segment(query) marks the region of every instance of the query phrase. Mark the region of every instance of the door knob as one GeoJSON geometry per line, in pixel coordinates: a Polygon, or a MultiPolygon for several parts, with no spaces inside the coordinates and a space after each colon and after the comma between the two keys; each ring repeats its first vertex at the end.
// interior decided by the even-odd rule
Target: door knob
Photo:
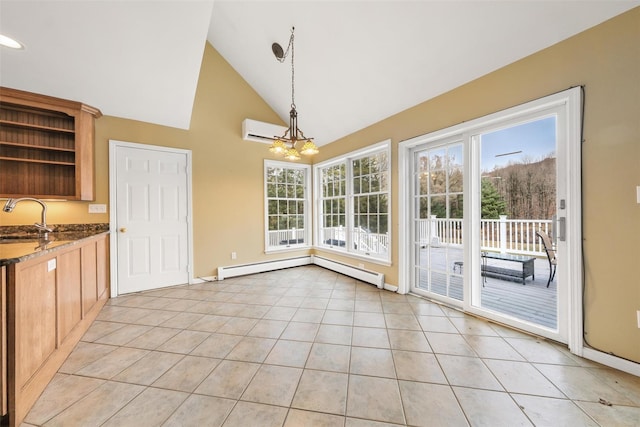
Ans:
{"type": "Polygon", "coordinates": [[[123,227],[118,230],[122,233],[126,233],[127,229],[124,227],[123,227]]]}

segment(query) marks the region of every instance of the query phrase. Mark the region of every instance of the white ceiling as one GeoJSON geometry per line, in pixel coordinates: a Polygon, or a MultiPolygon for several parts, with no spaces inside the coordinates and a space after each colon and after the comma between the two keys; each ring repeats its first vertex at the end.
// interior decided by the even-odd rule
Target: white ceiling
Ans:
{"type": "Polygon", "coordinates": [[[101,109],[104,114],[188,129],[206,39],[282,118],[286,123],[291,101],[290,62],[278,63],[270,50],[274,41],[286,47],[291,27],[295,26],[296,101],[300,128],[321,146],[531,54],[639,5],[640,0],[541,1],[537,0],[469,1],[272,1],[106,0],[101,1],[5,0],[0,1],[0,32],[20,40],[27,47],[19,52],[0,47],[0,85],[81,101],[101,109]]]}

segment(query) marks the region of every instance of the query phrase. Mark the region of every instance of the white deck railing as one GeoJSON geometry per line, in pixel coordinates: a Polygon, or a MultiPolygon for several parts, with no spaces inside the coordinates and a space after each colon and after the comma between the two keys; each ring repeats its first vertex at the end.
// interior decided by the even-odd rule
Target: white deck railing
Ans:
{"type": "MultiPolygon", "coordinates": [[[[383,254],[387,253],[389,245],[389,238],[388,234],[383,234],[371,233],[361,228],[357,228],[352,232],[351,241],[355,243],[355,248],[363,252],[371,254],[383,254]]],[[[292,229],[284,230],[276,230],[268,232],[269,245],[272,247],[281,246],[303,243],[302,239],[305,239],[305,229],[292,229]]],[[[331,227],[321,229],[321,244],[341,247],[345,247],[346,243],[345,227],[331,227]]]]}
{"type": "MultiPolygon", "coordinates": [[[[540,230],[550,235],[552,230],[552,220],[510,219],[503,215],[498,219],[481,219],[481,250],[490,250],[505,253],[524,254],[546,256],[541,240],[536,236],[536,231],[540,230]]],[[[428,219],[421,219],[416,221],[416,238],[418,243],[423,246],[429,245],[462,245],[463,224],[462,219],[444,219],[433,216],[428,219]]]]}
{"type": "Polygon", "coordinates": [[[286,246],[298,243],[303,243],[300,240],[305,238],[305,229],[300,229],[293,228],[286,230],[276,230],[268,232],[269,245],[270,247],[281,246],[285,245],[286,246]]]}
{"type": "MultiPolygon", "coordinates": [[[[481,249],[507,253],[546,256],[542,243],[535,233],[539,229],[552,236],[552,220],[510,219],[503,215],[499,219],[481,219],[481,249]]],[[[462,245],[463,239],[463,219],[445,219],[433,217],[428,219],[421,219],[416,221],[416,242],[423,246],[430,245],[462,245]]],[[[384,254],[388,252],[389,244],[388,232],[384,234],[370,233],[360,227],[352,231],[351,240],[358,250],[373,254],[384,254]]],[[[293,229],[286,230],[269,231],[269,245],[277,246],[294,244],[305,237],[305,229],[293,229]]],[[[327,227],[320,230],[319,244],[342,247],[346,246],[346,233],[344,227],[327,227]]]]}
{"type": "MultiPolygon", "coordinates": [[[[387,254],[389,246],[389,238],[388,233],[381,234],[369,232],[362,228],[358,227],[351,232],[351,241],[355,245],[355,249],[370,254],[387,254]]],[[[319,240],[321,245],[328,245],[340,247],[346,246],[346,229],[343,227],[325,227],[320,230],[319,240]]]]}

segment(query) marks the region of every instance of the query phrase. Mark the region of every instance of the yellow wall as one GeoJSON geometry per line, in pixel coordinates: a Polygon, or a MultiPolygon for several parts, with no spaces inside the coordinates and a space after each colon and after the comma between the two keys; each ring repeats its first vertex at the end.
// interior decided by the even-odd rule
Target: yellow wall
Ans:
{"type": "MultiPolygon", "coordinates": [[[[403,140],[444,128],[563,90],[572,86],[585,85],[586,95],[583,154],[583,199],[586,338],[589,344],[603,351],[640,362],[640,330],[637,325],[636,310],[640,310],[640,279],[633,267],[640,263],[640,208],[635,199],[636,186],[640,184],[640,8],[636,8],[607,22],[429,101],[423,103],[324,147],[314,161],[320,161],[389,138],[393,140],[392,209],[393,219],[392,236],[398,236],[398,205],[397,144],[403,140]]],[[[398,246],[395,238],[392,246],[393,266],[388,268],[375,267],[385,272],[387,283],[398,284],[398,246]]]]}
{"type": "MultiPolygon", "coordinates": [[[[394,285],[398,283],[397,145],[400,141],[485,115],[577,85],[586,84],[585,141],[583,149],[584,245],[586,289],[585,308],[587,340],[597,349],[640,362],[640,331],[636,324],[636,310],[640,310],[640,281],[634,268],[640,260],[640,207],[635,201],[635,190],[640,178],[640,7],[574,37],[321,148],[314,163],[387,139],[392,139],[392,266],[386,267],[364,262],[365,266],[385,273],[387,283],[394,285]]],[[[308,253],[304,251],[269,256],[264,254],[263,159],[269,157],[265,144],[243,141],[240,135],[241,122],[246,117],[273,123],[282,121],[210,45],[206,46],[190,129],[185,131],[111,117],[102,117],[96,123],[96,151],[97,203],[108,203],[108,139],[189,149],[193,150],[193,189],[195,276],[215,275],[217,266],[253,262],[308,253]],[[232,261],[229,254],[236,251],[239,259],[232,261]]],[[[49,223],[108,222],[108,215],[87,214],[87,202],[51,202],[49,223]]],[[[21,212],[2,216],[3,225],[32,223],[39,218],[39,209],[25,205],[21,212]]],[[[319,251],[326,256],[356,264],[362,262],[319,251]]]]}
{"type": "MultiPolygon", "coordinates": [[[[241,122],[247,118],[273,123],[282,123],[278,116],[208,43],[204,54],[189,132],[108,117],[97,129],[98,143],[106,145],[108,138],[140,143],[168,146],[192,150],[193,216],[195,277],[215,275],[217,267],[241,263],[249,263],[277,257],[264,255],[264,221],[263,162],[265,157],[270,157],[265,144],[241,140],[241,122]],[[237,252],[237,260],[231,260],[231,252],[237,252]]],[[[100,181],[108,180],[106,174],[100,181]]]]}
{"type": "MultiPolygon", "coordinates": [[[[108,147],[109,139],[192,150],[194,257],[194,277],[216,275],[218,266],[261,261],[284,256],[264,255],[264,217],[263,162],[265,158],[277,159],[268,153],[268,145],[256,142],[243,141],[241,137],[241,122],[247,118],[273,123],[284,124],[278,116],[208,43],[205,49],[191,123],[188,131],[108,116],[104,116],[96,121],[96,199],[92,203],[109,204],[108,176],[108,147]],[[237,260],[231,260],[231,252],[237,252],[237,260]]],[[[109,223],[109,214],[88,214],[88,202],[48,202],[48,224],[109,223]]],[[[36,204],[19,204],[14,214],[1,214],[2,225],[29,224],[40,220],[40,207],[36,204]]],[[[288,252],[285,256],[308,255],[308,251],[288,252]]]]}

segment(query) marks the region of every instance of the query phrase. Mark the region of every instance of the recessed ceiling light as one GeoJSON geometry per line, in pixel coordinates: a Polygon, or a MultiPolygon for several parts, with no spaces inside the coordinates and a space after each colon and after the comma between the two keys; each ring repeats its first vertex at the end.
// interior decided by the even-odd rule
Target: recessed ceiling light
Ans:
{"type": "Polygon", "coordinates": [[[14,49],[22,49],[24,46],[19,42],[9,37],[2,34],[0,34],[0,45],[14,49]]]}

